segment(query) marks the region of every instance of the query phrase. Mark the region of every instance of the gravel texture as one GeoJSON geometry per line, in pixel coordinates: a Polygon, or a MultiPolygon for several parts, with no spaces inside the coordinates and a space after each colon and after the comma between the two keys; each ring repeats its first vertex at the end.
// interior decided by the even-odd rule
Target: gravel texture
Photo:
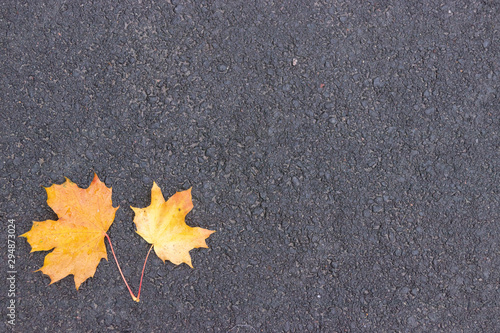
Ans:
{"type": "MultiPolygon", "coordinates": [[[[0,79],[1,145],[0,170],[1,224],[14,218],[17,236],[31,229],[31,222],[57,218],[46,203],[44,187],[64,182],[64,175],[82,187],[88,187],[95,171],[113,190],[113,204],[121,206],[109,231],[126,276],[135,292],[148,245],[134,230],[132,206],[147,207],[153,180],[159,184],[166,197],[193,186],[194,209],[187,217],[188,224],[218,231],[207,240],[210,248],[191,251],[194,268],[164,263],[152,253],[148,263],[140,303],[132,302],[112,259],[100,262],[96,274],[76,291],[72,276],[49,286],[50,279],[35,270],[42,266],[45,252],[30,253],[30,246],[23,237],[16,241],[16,326],[7,325],[7,283],[1,283],[2,331],[27,332],[500,332],[500,94],[500,3],[494,0],[400,1],[184,1],[0,1],[0,79]]],[[[0,251],[7,256],[7,228],[3,228],[0,251]]]]}

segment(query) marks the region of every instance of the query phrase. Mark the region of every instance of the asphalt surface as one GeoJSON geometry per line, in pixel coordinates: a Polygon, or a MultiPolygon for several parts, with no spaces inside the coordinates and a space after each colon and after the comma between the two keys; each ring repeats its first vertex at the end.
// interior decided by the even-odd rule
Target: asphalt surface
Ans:
{"type": "MultiPolygon", "coordinates": [[[[2,331],[35,332],[500,332],[500,102],[500,3],[496,1],[200,1],[154,1],[0,1],[1,224],[14,220],[17,236],[31,229],[32,222],[57,218],[46,203],[45,185],[61,184],[66,176],[83,188],[90,184],[94,172],[113,189],[113,204],[121,206],[109,231],[125,274],[135,292],[148,245],[134,230],[132,206],[147,207],[152,183],[156,180],[166,197],[193,186],[194,207],[186,223],[218,231],[206,241],[210,248],[191,251],[194,269],[162,262],[154,253],[149,259],[140,303],[132,302],[108,249],[109,262],[102,260],[95,275],[75,291],[72,275],[49,287],[49,278],[38,271],[47,252],[31,253],[25,238],[16,239],[16,326],[7,323],[8,283],[1,282],[2,331]]],[[[7,258],[7,227],[2,228],[1,255],[7,258]]]]}

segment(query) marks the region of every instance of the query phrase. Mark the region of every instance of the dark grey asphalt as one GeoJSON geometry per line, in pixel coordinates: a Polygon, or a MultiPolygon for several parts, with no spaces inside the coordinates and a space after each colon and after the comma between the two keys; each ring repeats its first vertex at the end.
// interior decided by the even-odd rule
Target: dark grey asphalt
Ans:
{"type": "MultiPolygon", "coordinates": [[[[33,271],[42,266],[45,253],[32,253],[24,237],[16,241],[16,332],[500,332],[500,77],[500,4],[497,0],[443,1],[168,1],[53,1],[0,1],[0,111],[1,147],[0,170],[1,224],[14,218],[17,236],[30,229],[32,222],[56,218],[46,203],[44,187],[64,182],[63,175],[86,188],[96,172],[113,190],[113,203],[121,207],[109,232],[126,275],[135,291],[148,244],[134,232],[132,205],[141,208],[149,205],[151,183],[156,180],[166,197],[192,186],[195,207],[187,219],[188,224],[218,231],[208,239],[209,249],[192,251],[194,269],[163,262],[153,254],[148,265],[140,303],[132,302],[109,253],[110,262],[102,261],[94,277],[75,290],[72,276],[48,287],[49,278],[33,271]]],[[[7,329],[7,283],[1,283],[2,331],[7,329]]],[[[0,241],[1,256],[7,257],[7,227],[0,241]]]]}

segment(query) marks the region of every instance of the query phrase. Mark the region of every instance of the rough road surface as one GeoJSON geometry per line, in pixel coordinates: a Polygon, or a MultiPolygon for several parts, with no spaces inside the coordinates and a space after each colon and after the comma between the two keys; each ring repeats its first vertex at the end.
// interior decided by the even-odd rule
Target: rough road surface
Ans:
{"type": "Polygon", "coordinates": [[[47,205],[44,187],[64,182],[64,175],[82,187],[88,187],[95,171],[113,190],[113,204],[121,206],[109,231],[125,274],[135,292],[148,245],[134,230],[132,206],[147,207],[153,180],[159,184],[166,197],[192,186],[195,207],[187,219],[188,224],[218,231],[207,240],[210,248],[192,251],[194,269],[162,262],[154,253],[149,259],[140,303],[132,302],[112,258],[99,264],[96,274],[75,291],[72,275],[50,286],[50,278],[35,270],[42,266],[46,252],[31,253],[25,238],[16,238],[15,279],[7,280],[9,268],[2,266],[0,331],[35,332],[500,332],[500,92],[500,2],[493,0],[357,1],[190,1],[186,0],[130,1],[5,1],[0,1],[0,139],[1,255],[7,259],[9,218],[18,236],[31,228],[32,222],[57,218],[47,205]],[[9,303],[14,299],[15,327],[8,323],[9,303]],[[13,281],[16,296],[8,296],[13,281]]]}

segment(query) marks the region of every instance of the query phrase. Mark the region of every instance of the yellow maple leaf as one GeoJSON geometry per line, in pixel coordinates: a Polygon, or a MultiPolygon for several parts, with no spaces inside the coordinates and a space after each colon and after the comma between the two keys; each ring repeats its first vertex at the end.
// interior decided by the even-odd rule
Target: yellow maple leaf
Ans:
{"type": "Polygon", "coordinates": [[[67,178],[63,184],[59,185],[54,184],[46,189],[47,195],[47,203],[59,217],[58,221],[50,220],[39,222],[34,221],[32,229],[21,236],[26,238],[32,248],[31,252],[54,250],[45,257],[44,264],[39,270],[51,278],[51,284],[56,282],[71,274],[74,275],[76,290],[87,279],[94,276],[97,266],[102,258],[108,259],[104,239],[107,231],[113,222],[116,210],[112,205],[112,188],[108,188],[95,174],[93,181],[87,189],[82,189],[67,178]]]}
{"type": "Polygon", "coordinates": [[[151,192],[151,205],[145,208],[137,208],[131,207],[135,213],[134,222],[137,228],[137,233],[141,236],[149,243],[153,245],[155,252],[162,261],[168,260],[177,265],[183,263],[193,267],[189,253],[190,250],[196,248],[208,248],[205,240],[215,231],[205,229],[198,227],[190,227],[185,222],[185,216],[190,212],[193,207],[191,196],[191,189],[176,193],[166,201],[163,196],[161,190],[154,182],[151,192]]]}

